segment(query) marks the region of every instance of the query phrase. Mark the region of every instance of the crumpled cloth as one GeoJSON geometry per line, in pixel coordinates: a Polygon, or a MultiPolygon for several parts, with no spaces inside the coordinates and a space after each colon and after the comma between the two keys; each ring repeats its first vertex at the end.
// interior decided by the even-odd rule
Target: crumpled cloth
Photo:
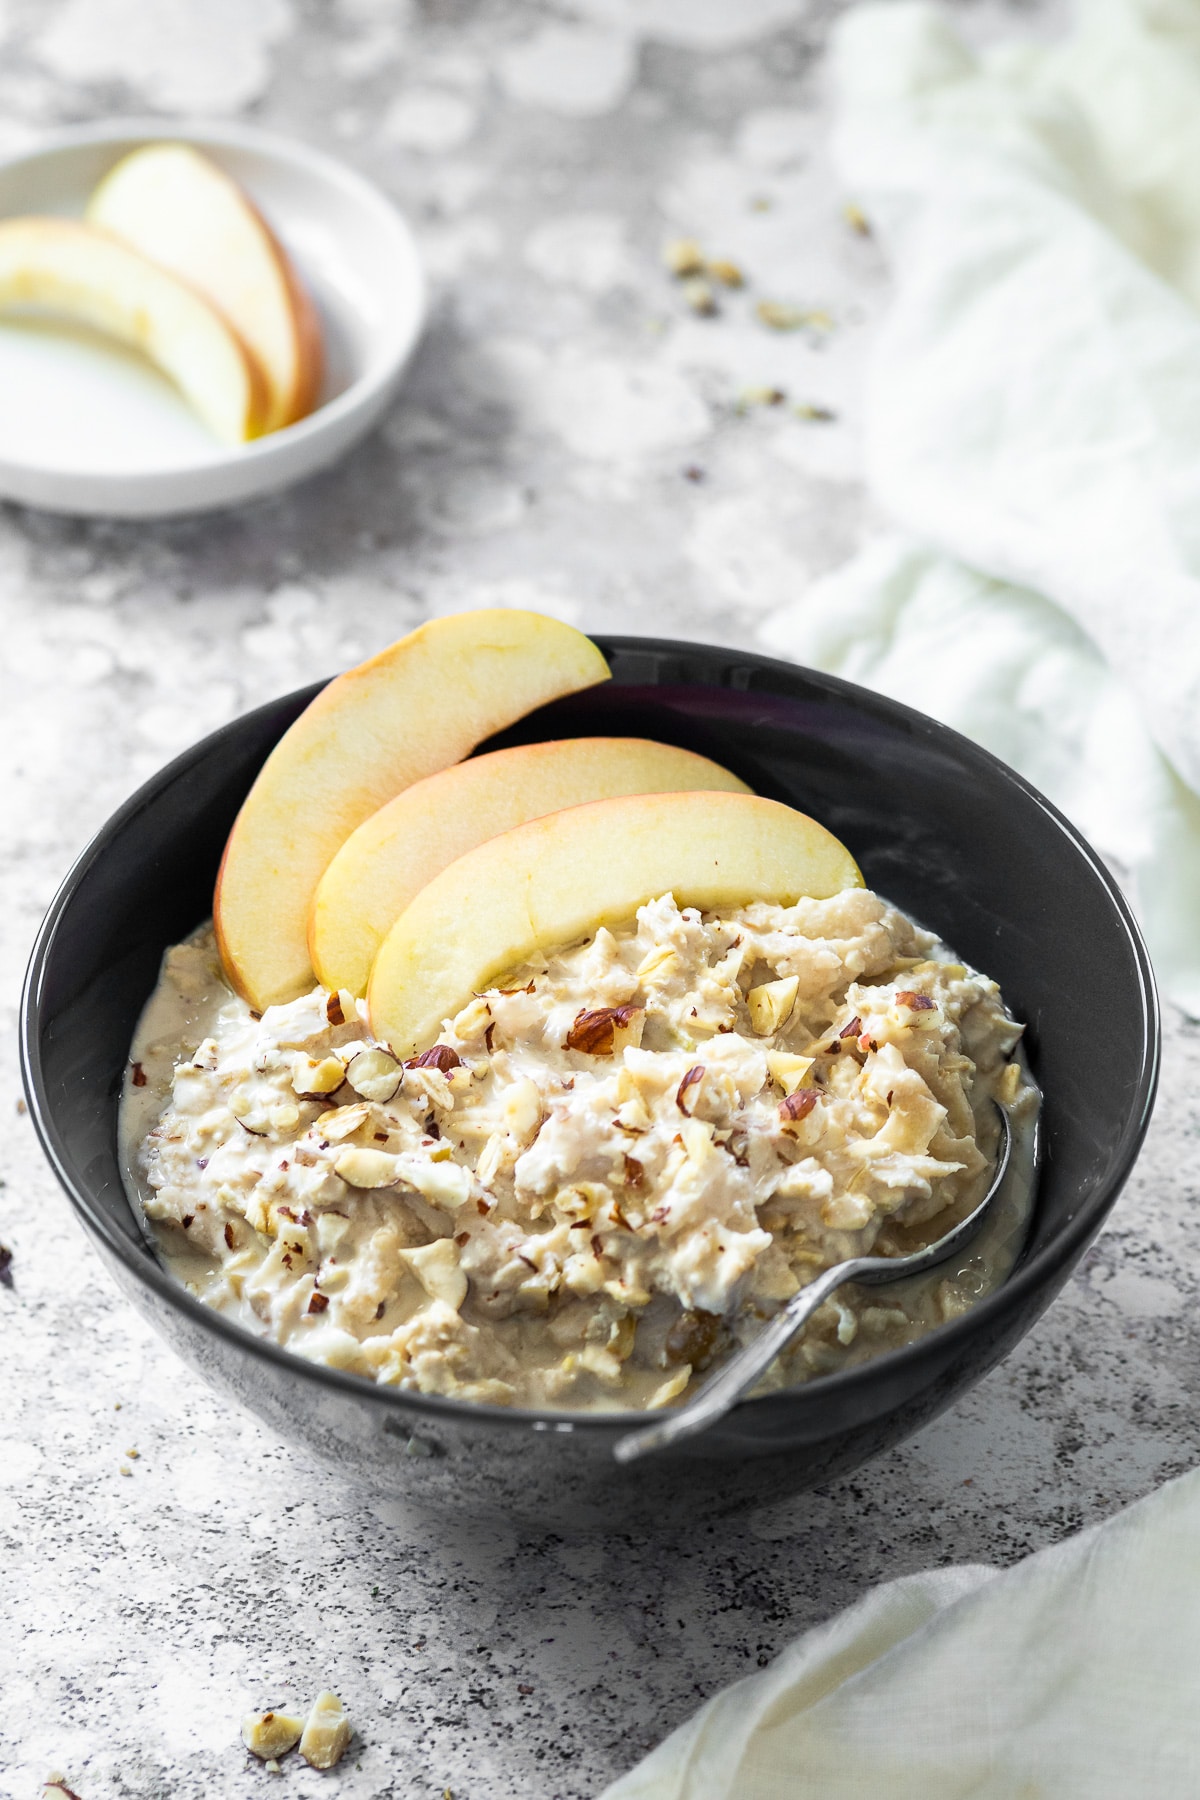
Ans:
{"type": "MultiPolygon", "coordinates": [[[[867,393],[867,480],[895,531],[764,622],[760,637],[771,651],[860,681],[944,719],[1022,770],[1132,877],[1144,927],[1165,992],[1200,1015],[1200,0],[1083,0],[1072,37],[1053,48],[1005,47],[977,59],[930,7],[887,0],[847,14],[832,51],[842,104],[836,151],[847,189],[865,209],[895,267],[896,297],[875,349],[867,393]]],[[[1002,1573],[971,1565],[890,1582],[789,1646],[770,1667],[717,1695],[603,1797],[607,1800],[1195,1800],[1200,1774],[1200,1470],[1111,1519],[1002,1573]]]]}
{"type": "Polygon", "coordinates": [[[769,1667],[721,1692],[604,1795],[603,1800],[1192,1800],[1200,1791],[1200,1606],[1200,1470],[1177,1479],[1125,1512],[1002,1573],[975,1565],[899,1578],[789,1646],[769,1667]]]}
{"type": "Polygon", "coordinates": [[[865,390],[867,483],[896,532],[765,620],[763,647],[888,693],[949,722],[1027,774],[1128,877],[1163,991],[1196,1015],[1200,1000],[1200,0],[1082,0],[1072,36],[1053,48],[1004,47],[977,59],[933,8],[889,0],[847,14],[831,48],[841,109],[834,147],[843,181],[878,233],[895,275],[895,298],[876,342],[865,390]]]}

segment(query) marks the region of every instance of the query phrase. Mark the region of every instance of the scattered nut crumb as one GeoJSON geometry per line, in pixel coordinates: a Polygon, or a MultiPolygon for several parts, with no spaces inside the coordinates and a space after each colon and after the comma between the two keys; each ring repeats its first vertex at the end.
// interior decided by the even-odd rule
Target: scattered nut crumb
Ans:
{"type": "Polygon", "coordinates": [[[281,1765],[277,1758],[268,1758],[264,1765],[266,1772],[272,1774],[281,1774],[282,1770],[281,1765]]]}
{"type": "Polygon", "coordinates": [[[852,202],[848,202],[843,209],[843,216],[853,231],[862,236],[869,238],[872,234],[872,228],[869,220],[859,206],[852,202]]]}
{"type": "Polygon", "coordinates": [[[27,1112],[27,1104],[23,1098],[18,1098],[16,1102],[16,1111],[18,1115],[25,1115],[27,1112]]]}
{"type": "Polygon", "coordinates": [[[121,1464],[118,1472],[123,1477],[131,1477],[133,1472],[128,1464],[121,1464]]]}
{"type": "Polygon", "coordinates": [[[296,1745],[304,1728],[304,1722],[298,1717],[278,1710],[247,1714],[241,1724],[241,1737],[246,1748],[253,1754],[269,1764],[282,1756],[296,1745]]]}
{"type": "Polygon", "coordinates": [[[135,1448],[129,1448],[124,1453],[127,1458],[131,1460],[139,1460],[140,1452],[135,1448]]]}
{"type": "Polygon", "coordinates": [[[780,302],[765,300],[758,303],[755,310],[760,321],[771,329],[781,331],[792,331],[802,329],[824,332],[832,330],[834,322],[828,312],[818,309],[808,309],[780,302]]]}
{"type": "Polygon", "coordinates": [[[751,211],[760,212],[770,211],[774,203],[768,195],[758,195],[751,198],[749,203],[751,211]]]}
{"type": "Polygon", "coordinates": [[[706,478],[706,471],[697,464],[689,464],[682,471],[684,478],[693,483],[702,483],[706,478]]]}
{"type": "Polygon", "coordinates": [[[718,310],[717,302],[711,284],[701,277],[692,277],[683,282],[683,296],[688,306],[696,313],[703,316],[711,316],[716,314],[718,310]]]}
{"type": "Polygon", "coordinates": [[[12,1269],[13,1253],[5,1246],[0,1243],[0,1285],[12,1289],[13,1285],[12,1269]]]}
{"type": "Polygon", "coordinates": [[[838,415],[831,409],[824,406],[811,403],[799,403],[794,409],[797,417],[810,422],[818,422],[822,423],[835,422],[838,415]]]}
{"type": "Polygon", "coordinates": [[[739,266],[730,260],[721,258],[708,260],[705,266],[707,274],[729,288],[742,288],[745,284],[745,278],[739,266]]]}
{"type": "Polygon", "coordinates": [[[114,1403],[114,1410],[118,1411],[122,1410],[122,1403],[118,1401],[114,1403]]]}
{"type": "Polygon", "coordinates": [[[705,260],[699,244],[691,238],[681,238],[670,241],[664,248],[663,259],[665,265],[672,275],[681,278],[702,273],[705,267],[705,260]]]}
{"type": "Polygon", "coordinates": [[[738,406],[742,411],[756,406],[778,406],[786,400],[786,391],[777,387],[754,386],[743,389],[738,396],[738,406]]]}
{"type": "Polygon", "coordinates": [[[352,1731],[340,1699],[329,1690],[319,1693],[312,1705],[299,1742],[300,1755],[314,1768],[325,1769],[333,1767],[341,1758],[351,1739],[352,1731]]]}

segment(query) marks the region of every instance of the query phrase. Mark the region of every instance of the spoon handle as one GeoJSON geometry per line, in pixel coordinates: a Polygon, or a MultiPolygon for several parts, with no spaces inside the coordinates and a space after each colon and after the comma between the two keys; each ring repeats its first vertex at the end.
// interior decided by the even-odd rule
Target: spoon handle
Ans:
{"type": "Polygon", "coordinates": [[[615,1442],[612,1454],[622,1465],[701,1432],[722,1416],[751,1389],[774,1360],[829,1295],[859,1272],[860,1265],[874,1259],[860,1258],[837,1264],[800,1290],[749,1344],[738,1350],[682,1410],[662,1414],[651,1424],[627,1433],[615,1442]]]}

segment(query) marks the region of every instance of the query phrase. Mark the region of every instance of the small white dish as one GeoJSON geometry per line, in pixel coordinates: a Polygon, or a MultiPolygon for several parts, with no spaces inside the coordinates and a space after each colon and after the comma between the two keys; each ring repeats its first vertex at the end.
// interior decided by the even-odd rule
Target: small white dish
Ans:
{"type": "Polygon", "coordinates": [[[81,215],[98,180],[124,155],[144,142],[185,141],[200,147],[250,194],[293,259],[322,319],[326,366],[320,405],[307,418],[262,438],[231,448],[214,440],[167,379],[140,358],[101,337],[57,321],[0,316],[0,497],[56,512],[127,518],[193,513],[233,505],[280,489],[331,463],[369,430],[391,399],[418,341],[425,313],[425,279],[410,229],[390,202],[366,179],[318,151],[242,124],[156,119],[92,124],[58,133],[34,151],[0,160],[0,217],[28,214],[81,215]]]}

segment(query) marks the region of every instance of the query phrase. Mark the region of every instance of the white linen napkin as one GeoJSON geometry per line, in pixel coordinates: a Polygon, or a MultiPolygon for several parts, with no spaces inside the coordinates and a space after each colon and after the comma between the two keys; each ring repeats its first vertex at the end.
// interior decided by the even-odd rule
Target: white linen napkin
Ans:
{"type": "Polygon", "coordinates": [[[1174,1000],[1200,1012],[1200,0],[1084,0],[1073,37],[1054,49],[1007,48],[976,59],[932,8],[889,1],[851,11],[836,34],[833,56],[841,109],[835,149],[842,177],[877,229],[896,273],[896,297],[876,344],[867,386],[867,479],[899,532],[767,619],[759,635],[769,650],[858,680],[947,720],[1025,772],[1128,872],[1161,982],[1174,1000]]]}
{"type": "Polygon", "coordinates": [[[602,1797],[606,1800],[1141,1800],[1193,1800],[1200,1788],[1200,1707],[1195,1696],[1200,1654],[1200,1608],[1193,1603],[1200,1572],[1200,1472],[1196,1470],[1108,1521],[1001,1573],[975,1566],[929,1572],[891,1582],[788,1647],[771,1666],[717,1695],[602,1797]]]}

